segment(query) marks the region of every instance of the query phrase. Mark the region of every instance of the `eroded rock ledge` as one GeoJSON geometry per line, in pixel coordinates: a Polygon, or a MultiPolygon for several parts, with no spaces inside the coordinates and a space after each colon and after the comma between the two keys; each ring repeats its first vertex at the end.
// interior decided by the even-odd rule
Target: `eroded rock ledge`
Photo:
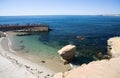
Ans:
{"type": "Polygon", "coordinates": [[[115,38],[110,38],[108,41],[108,53],[112,58],[109,60],[94,61],[88,64],[84,64],[79,67],[72,70],[71,71],[63,72],[55,74],[53,78],[120,78],[120,37],[113,37],[115,38]]]}

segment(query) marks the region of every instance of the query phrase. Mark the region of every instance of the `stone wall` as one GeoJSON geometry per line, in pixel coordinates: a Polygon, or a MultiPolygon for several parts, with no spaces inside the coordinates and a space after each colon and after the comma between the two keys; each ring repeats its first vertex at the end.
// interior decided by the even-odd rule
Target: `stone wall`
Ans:
{"type": "Polygon", "coordinates": [[[49,26],[47,25],[35,25],[35,26],[31,24],[32,25],[18,25],[18,27],[15,23],[15,25],[11,25],[7,26],[1,25],[0,27],[0,31],[43,31],[41,32],[45,31],[49,31],[49,26]]]}

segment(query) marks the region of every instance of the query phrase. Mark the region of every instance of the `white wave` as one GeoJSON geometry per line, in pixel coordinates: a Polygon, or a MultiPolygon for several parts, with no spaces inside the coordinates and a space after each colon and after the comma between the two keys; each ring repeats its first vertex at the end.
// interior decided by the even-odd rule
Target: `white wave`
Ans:
{"type": "Polygon", "coordinates": [[[71,66],[72,69],[79,67],[77,66],[79,65],[75,65],[71,63],[68,64],[71,66]]]}

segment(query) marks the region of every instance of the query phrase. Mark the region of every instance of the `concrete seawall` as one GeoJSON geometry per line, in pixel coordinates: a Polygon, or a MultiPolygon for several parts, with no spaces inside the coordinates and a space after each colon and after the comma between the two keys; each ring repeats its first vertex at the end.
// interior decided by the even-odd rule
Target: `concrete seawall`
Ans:
{"type": "Polygon", "coordinates": [[[44,32],[45,31],[46,32],[50,30],[48,25],[38,24],[31,24],[21,25],[17,24],[11,25],[3,24],[5,25],[0,25],[0,31],[16,31],[29,32],[44,32]]]}

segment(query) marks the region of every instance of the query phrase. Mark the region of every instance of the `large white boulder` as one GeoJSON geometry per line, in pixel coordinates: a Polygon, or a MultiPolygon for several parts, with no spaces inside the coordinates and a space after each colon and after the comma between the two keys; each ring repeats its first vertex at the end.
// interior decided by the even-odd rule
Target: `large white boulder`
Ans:
{"type": "Polygon", "coordinates": [[[70,63],[68,62],[72,61],[75,56],[76,52],[76,46],[74,45],[67,45],[63,47],[63,48],[58,51],[58,52],[61,57],[61,59],[64,63],[65,64],[70,63]]]}

